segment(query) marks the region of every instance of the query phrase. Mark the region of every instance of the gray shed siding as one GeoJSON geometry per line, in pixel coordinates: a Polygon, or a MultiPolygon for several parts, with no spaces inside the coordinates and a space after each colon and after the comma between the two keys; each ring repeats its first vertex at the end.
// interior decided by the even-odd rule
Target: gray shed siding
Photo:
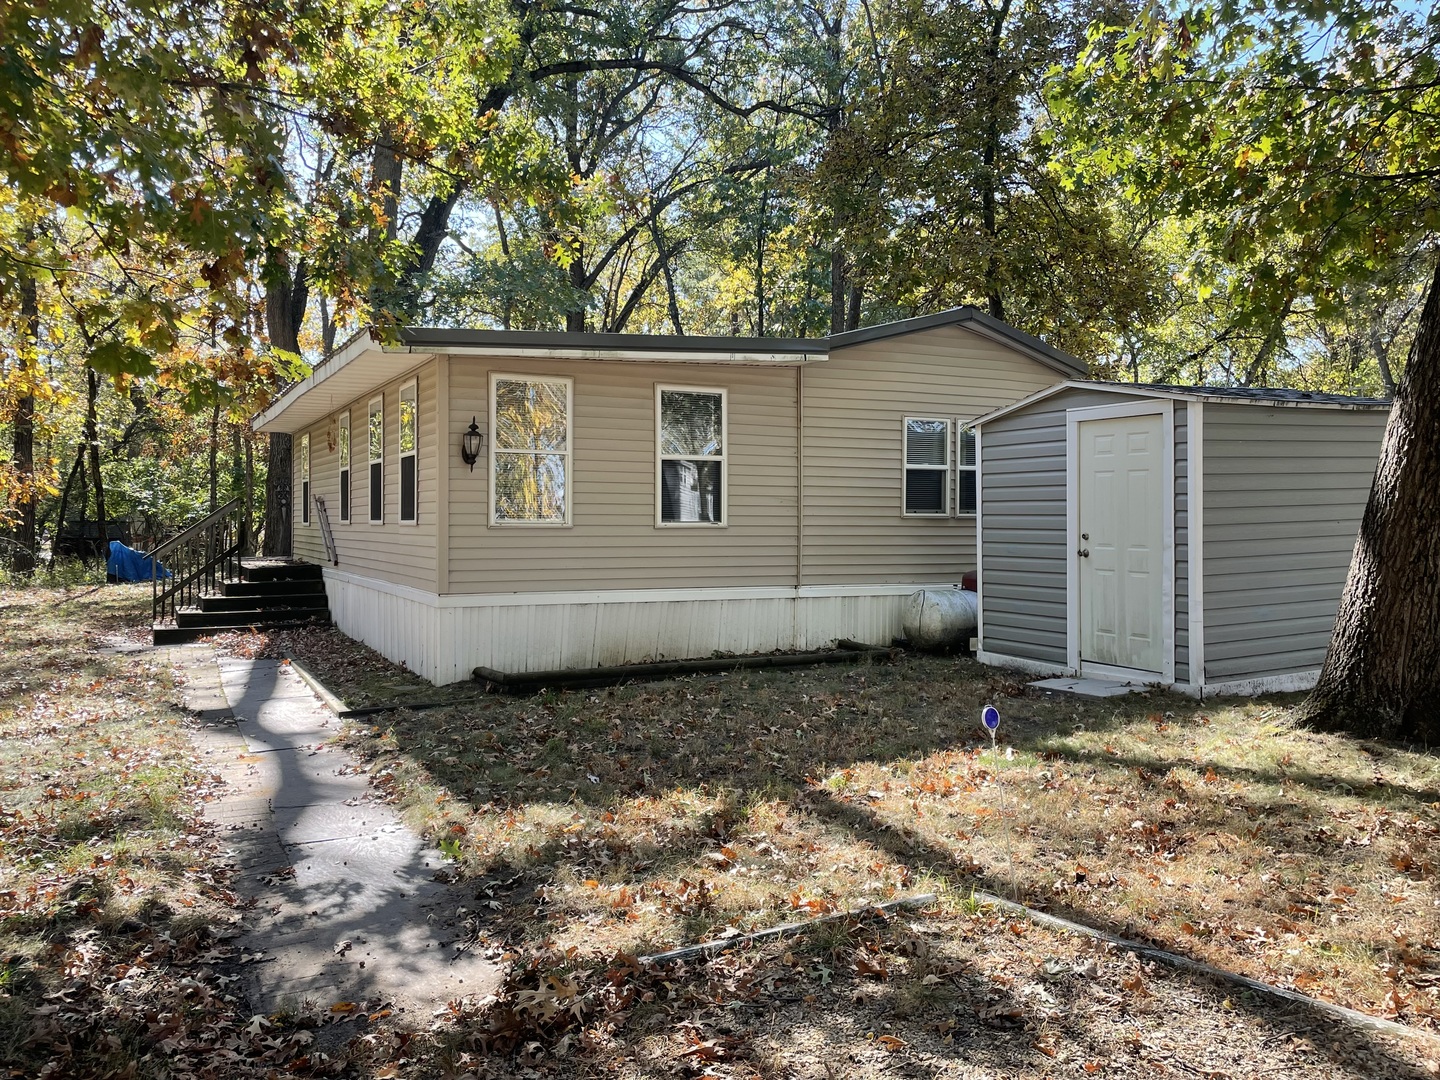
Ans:
{"type": "Polygon", "coordinates": [[[1173,406],[1175,472],[1174,481],[1174,619],[1174,682],[1181,684],[1190,682],[1189,584],[1190,568],[1189,546],[1190,540],[1189,522],[1191,459],[1189,440],[1189,410],[1185,401],[1174,401],[1173,406]]]}
{"type": "Polygon", "coordinates": [[[1318,669],[1323,662],[1365,504],[1368,496],[1388,415],[1384,410],[1357,411],[1207,403],[1204,409],[1204,554],[1205,678],[1207,683],[1268,677],[1318,669]]]}
{"type": "MultiPolygon", "coordinates": [[[[983,649],[989,652],[1065,667],[1068,663],[1066,484],[1067,480],[1066,412],[1070,409],[1119,404],[1143,399],[1135,395],[1080,389],[1064,391],[985,425],[981,436],[983,561],[982,571],[983,649]]],[[[1190,681],[1189,626],[1189,484],[1190,478],[1189,413],[1183,400],[1173,404],[1175,460],[1174,559],[1175,623],[1174,679],[1180,684],[1190,681]]]]}
{"type": "Polygon", "coordinates": [[[982,647],[985,651],[1064,667],[1068,662],[1067,629],[1067,472],[1066,409],[1111,404],[1118,400],[1114,395],[1099,391],[1077,390],[1059,393],[983,426],[981,435],[982,623],[982,647]]]}

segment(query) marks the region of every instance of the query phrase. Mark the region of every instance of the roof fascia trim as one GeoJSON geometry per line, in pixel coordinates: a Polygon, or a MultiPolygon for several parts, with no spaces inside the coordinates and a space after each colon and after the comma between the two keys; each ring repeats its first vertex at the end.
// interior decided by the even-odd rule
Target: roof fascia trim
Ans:
{"type": "Polygon", "coordinates": [[[1020,400],[984,415],[971,422],[973,428],[1008,415],[1068,389],[1085,389],[1136,397],[1207,403],[1348,411],[1389,411],[1390,403],[1354,402],[1327,402],[1210,394],[1197,394],[1117,383],[1111,383],[1088,380],[1066,380],[1031,394],[1020,400]]]}

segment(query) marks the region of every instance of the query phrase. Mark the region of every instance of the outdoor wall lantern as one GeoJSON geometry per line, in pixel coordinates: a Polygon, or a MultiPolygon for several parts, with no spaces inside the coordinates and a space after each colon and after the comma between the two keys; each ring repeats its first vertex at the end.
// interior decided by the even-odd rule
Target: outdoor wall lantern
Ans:
{"type": "Polygon", "coordinates": [[[472,417],[472,421],[467,430],[462,434],[461,443],[461,452],[462,460],[473,470],[479,456],[483,442],[483,436],[478,428],[475,417],[472,417]]]}

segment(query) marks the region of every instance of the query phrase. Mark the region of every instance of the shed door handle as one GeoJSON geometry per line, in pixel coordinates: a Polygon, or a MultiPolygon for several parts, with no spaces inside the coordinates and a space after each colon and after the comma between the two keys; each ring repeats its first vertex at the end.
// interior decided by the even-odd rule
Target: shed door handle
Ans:
{"type": "Polygon", "coordinates": [[[1077,555],[1083,558],[1088,558],[1090,554],[1088,548],[1082,548],[1077,551],[1077,555]]]}

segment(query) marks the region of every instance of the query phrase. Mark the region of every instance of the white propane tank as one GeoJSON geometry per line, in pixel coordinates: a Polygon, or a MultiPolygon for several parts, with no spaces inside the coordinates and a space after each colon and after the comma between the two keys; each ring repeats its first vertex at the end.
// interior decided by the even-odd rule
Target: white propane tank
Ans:
{"type": "Polygon", "coordinates": [[[961,645],[976,631],[978,623],[978,597],[975,592],[958,588],[916,591],[908,598],[902,623],[904,633],[911,646],[920,649],[942,649],[961,645]]]}

